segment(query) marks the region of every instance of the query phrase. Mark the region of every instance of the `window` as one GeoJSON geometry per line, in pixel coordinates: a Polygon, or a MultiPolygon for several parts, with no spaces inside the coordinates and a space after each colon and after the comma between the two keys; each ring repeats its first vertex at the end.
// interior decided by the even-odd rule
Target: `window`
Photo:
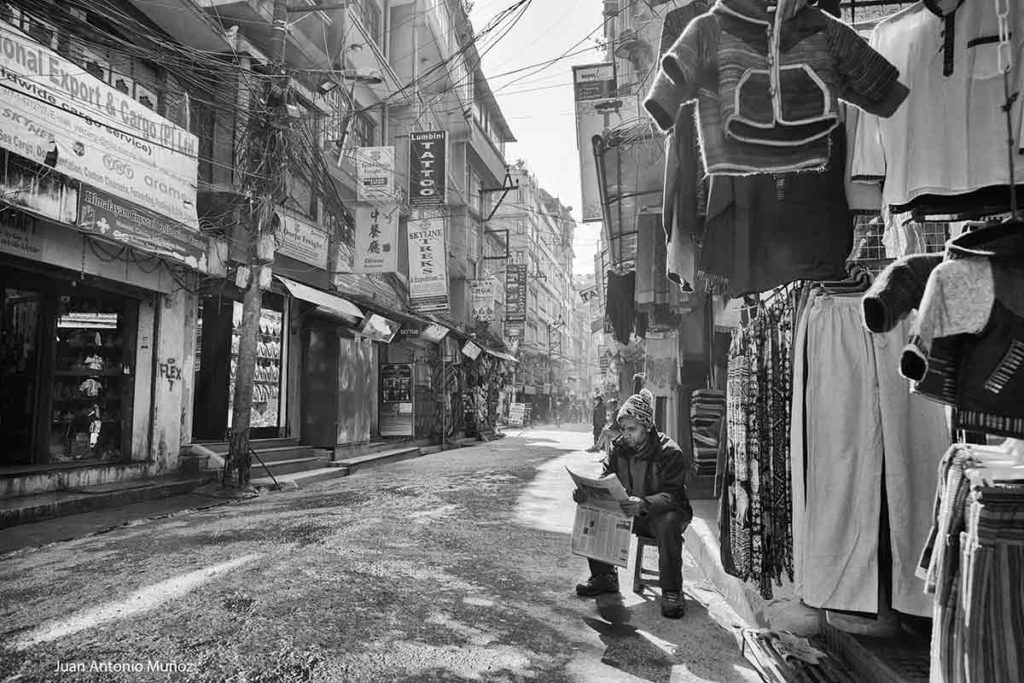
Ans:
{"type": "Polygon", "coordinates": [[[215,118],[214,111],[210,105],[198,100],[191,100],[190,105],[191,110],[190,115],[191,132],[197,136],[199,144],[198,153],[198,179],[208,182],[213,182],[213,169],[215,118]]]}
{"type": "Polygon", "coordinates": [[[352,120],[350,124],[351,128],[350,134],[354,145],[360,147],[368,147],[376,145],[376,122],[370,117],[362,113],[358,113],[352,120]]]}
{"type": "Polygon", "coordinates": [[[307,179],[296,173],[288,173],[288,192],[292,201],[299,209],[313,220],[317,220],[318,215],[317,206],[317,200],[311,184],[307,179]]]}
{"type": "Polygon", "coordinates": [[[362,0],[358,8],[360,16],[366,29],[374,42],[380,47],[382,27],[382,13],[380,8],[375,0],[362,0]]]}
{"type": "Polygon", "coordinates": [[[515,233],[520,235],[525,234],[526,230],[526,223],[525,219],[515,219],[515,233]]]}
{"type": "Polygon", "coordinates": [[[466,186],[467,202],[470,208],[479,214],[482,209],[481,195],[479,191],[482,186],[481,177],[470,169],[467,163],[467,181],[466,186]]]}
{"type": "Polygon", "coordinates": [[[525,250],[516,250],[513,255],[513,260],[514,264],[520,265],[525,262],[525,250]]]}

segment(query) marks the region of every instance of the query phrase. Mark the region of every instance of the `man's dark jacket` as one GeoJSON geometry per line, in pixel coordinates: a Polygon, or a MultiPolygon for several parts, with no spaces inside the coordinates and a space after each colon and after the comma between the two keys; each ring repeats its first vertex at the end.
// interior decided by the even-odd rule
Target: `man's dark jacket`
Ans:
{"type": "Polygon", "coordinates": [[[607,420],[606,409],[606,404],[602,401],[600,402],[596,402],[592,412],[592,426],[596,429],[603,428],[607,420]]]}
{"type": "Polygon", "coordinates": [[[643,448],[637,453],[621,437],[614,442],[612,450],[605,465],[603,475],[615,473],[629,495],[644,498],[649,505],[648,514],[655,514],[690,507],[686,489],[686,485],[694,473],[693,458],[686,455],[674,441],[663,433],[653,430],[643,448]]]}

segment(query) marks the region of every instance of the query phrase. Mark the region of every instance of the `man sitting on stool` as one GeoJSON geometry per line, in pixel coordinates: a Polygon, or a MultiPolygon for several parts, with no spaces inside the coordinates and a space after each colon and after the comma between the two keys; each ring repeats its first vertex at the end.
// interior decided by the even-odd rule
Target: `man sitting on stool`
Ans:
{"type": "MultiPolygon", "coordinates": [[[[620,503],[623,513],[634,517],[633,530],[636,535],[653,537],[658,544],[660,583],[662,591],[661,611],[664,617],[679,618],[686,612],[682,596],[682,534],[692,519],[692,508],[687,497],[686,484],[692,472],[693,463],[672,439],[657,430],[654,424],[654,397],[647,389],[640,389],[638,393],[629,397],[618,412],[617,420],[623,431],[622,436],[614,442],[602,476],[615,473],[630,497],[620,503]]],[[[587,582],[576,586],[577,595],[587,597],[619,592],[616,568],[612,565],[589,559],[591,576],[587,582]]],[[[577,488],[572,497],[578,503],[585,501],[585,494],[577,488]]]]}

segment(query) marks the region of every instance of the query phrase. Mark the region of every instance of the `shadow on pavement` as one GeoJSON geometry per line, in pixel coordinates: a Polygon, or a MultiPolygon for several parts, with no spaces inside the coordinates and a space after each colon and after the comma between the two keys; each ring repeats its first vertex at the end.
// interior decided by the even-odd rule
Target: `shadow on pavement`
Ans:
{"type": "Polygon", "coordinates": [[[715,675],[721,675],[721,662],[705,664],[693,656],[701,646],[700,637],[693,638],[689,632],[695,625],[714,622],[706,606],[691,595],[685,594],[686,614],[681,620],[669,620],[660,616],[660,604],[658,595],[648,592],[641,596],[642,602],[627,607],[623,594],[597,596],[595,604],[599,618],[588,616],[581,617],[586,626],[596,632],[605,648],[600,662],[653,683],[668,683],[672,678],[674,667],[684,663],[689,672],[706,680],[719,680],[715,675]]]}

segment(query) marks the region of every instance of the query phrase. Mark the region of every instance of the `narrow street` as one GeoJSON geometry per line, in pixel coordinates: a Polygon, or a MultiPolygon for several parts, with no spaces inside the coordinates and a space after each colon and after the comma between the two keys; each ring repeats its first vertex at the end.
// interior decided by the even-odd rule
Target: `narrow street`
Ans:
{"type": "Polygon", "coordinates": [[[586,577],[585,561],[568,553],[573,508],[565,467],[597,469],[596,455],[583,452],[590,438],[580,425],[512,432],[507,438],[364,471],[299,491],[268,494],[254,500],[119,528],[111,532],[10,554],[0,560],[1,681],[520,681],[760,681],[739,651],[735,635],[738,619],[686,556],[687,616],[678,622],[661,618],[654,595],[634,596],[623,570],[621,599],[581,600],[574,595],[574,583],[586,577]]]}

